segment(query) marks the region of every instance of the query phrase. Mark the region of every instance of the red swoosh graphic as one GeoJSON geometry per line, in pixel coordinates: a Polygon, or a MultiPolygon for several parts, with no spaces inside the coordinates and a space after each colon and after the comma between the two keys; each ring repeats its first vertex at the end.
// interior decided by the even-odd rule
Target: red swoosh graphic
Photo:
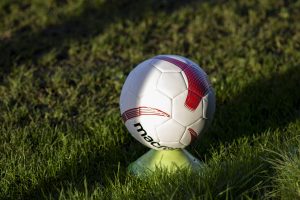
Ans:
{"type": "Polygon", "coordinates": [[[159,116],[170,117],[170,115],[158,109],[149,107],[136,107],[138,108],[133,108],[125,111],[122,115],[122,120],[123,118],[124,124],[127,120],[143,115],[154,115],[159,116]]]}
{"type": "Polygon", "coordinates": [[[185,106],[189,109],[193,111],[197,108],[201,101],[202,97],[204,97],[207,93],[210,87],[208,79],[206,74],[201,72],[197,66],[195,66],[191,63],[187,64],[179,60],[166,56],[156,56],[155,59],[158,59],[166,61],[171,63],[182,69],[186,76],[188,81],[188,94],[185,102],[185,106]]]}

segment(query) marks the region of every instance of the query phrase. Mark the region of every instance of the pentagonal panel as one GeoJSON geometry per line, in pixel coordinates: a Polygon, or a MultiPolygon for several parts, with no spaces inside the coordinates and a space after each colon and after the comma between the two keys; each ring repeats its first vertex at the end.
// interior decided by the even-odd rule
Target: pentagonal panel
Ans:
{"type": "Polygon", "coordinates": [[[137,96],[143,96],[143,95],[156,90],[156,86],[161,73],[157,68],[150,64],[151,60],[148,60],[140,64],[131,72],[127,78],[123,87],[124,88],[130,88],[131,92],[137,96]]]}
{"type": "Polygon", "coordinates": [[[189,109],[185,106],[185,102],[188,97],[188,91],[186,90],[181,94],[177,96],[173,99],[172,112],[172,118],[174,119],[184,126],[188,126],[188,125],[192,124],[201,118],[203,113],[202,108],[202,100],[194,111],[189,109]]]}
{"type": "Polygon", "coordinates": [[[200,119],[191,125],[187,127],[187,128],[183,136],[180,141],[182,144],[187,145],[188,145],[197,139],[197,137],[203,133],[207,123],[208,123],[208,120],[207,120],[203,118],[200,119]]]}
{"type": "Polygon", "coordinates": [[[179,142],[185,130],[185,127],[175,121],[176,120],[171,119],[157,127],[157,132],[160,142],[179,142]]]}
{"type": "Polygon", "coordinates": [[[214,92],[212,88],[211,87],[209,93],[205,96],[204,96],[202,100],[203,102],[203,118],[205,118],[211,120],[212,120],[215,110],[215,96],[214,92]]]}
{"type": "Polygon", "coordinates": [[[181,73],[162,73],[162,74],[158,82],[157,89],[161,91],[162,93],[167,95],[168,97],[173,98],[181,93],[187,89],[187,87],[181,73]]]}

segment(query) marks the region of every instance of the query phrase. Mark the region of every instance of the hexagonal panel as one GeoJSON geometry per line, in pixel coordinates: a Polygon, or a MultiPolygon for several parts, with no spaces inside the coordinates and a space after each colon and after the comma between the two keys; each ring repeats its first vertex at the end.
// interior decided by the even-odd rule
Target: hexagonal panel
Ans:
{"type": "Polygon", "coordinates": [[[185,82],[183,78],[181,73],[162,73],[162,74],[158,82],[157,89],[161,91],[162,93],[167,95],[168,97],[173,98],[175,97],[184,91],[187,90],[187,87],[185,82]]]}
{"type": "Polygon", "coordinates": [[[138,65],[129,75],[126,80],[124,85],[129,85],[125,87],[130,88],[131,92],[137,96],[143,96],[143,95],[156,90],[156,86],[159,79],[161,75],[161,72],[156,68],[152,65],[150,64],[150,60],[148,60],[138,65]]]}
{"type": "Polygon", "coordinates": [[[171,119],[156,128],[158,137],[161,143],[162,142],[175,142],[179,143],[180,140],[186,128],[174,120],[172,119],[171,119]]]}
{"type": "Polygon", "coordinates": [[[174,98],[172,102],[173,102],[172,109],[172,118],[184,126],[188,126],[188,125],[192,124],[201,118],[202,118],[203,111],[202,110],[202,100],[200,103],[196,109],[196,110],[193,111],[189,109],[185,106],[185,103],[187,96],[188,91],[187,90],[182,93],[174,98]]]}

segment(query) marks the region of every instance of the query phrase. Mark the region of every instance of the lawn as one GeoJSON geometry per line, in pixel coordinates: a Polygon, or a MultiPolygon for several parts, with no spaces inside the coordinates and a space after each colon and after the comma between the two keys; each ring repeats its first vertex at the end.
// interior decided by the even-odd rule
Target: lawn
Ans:
{"type": "Polygon", "coordinates": [[[78,0],[0,0],[0,199],[300,199],[300,19],[300,1],[277,0],[251,1],[198,1],[192,0],[184,1],[166,0],[162,1],[146,0],[92,0],[88,1],[78,0]],[[139,63],[158,54],[178,54],[194,60],[207,72],[216,92],[216,111],[213,123],[200,140],[187,149],[206,164],[200,174],[182,170],[170,175],[162,171],[144,180],[134,177],[127,173],[125,167],[149,150],[130,136],[121,120],[119,110],[119,97],[122,85],[130,71],[139,63]]]}

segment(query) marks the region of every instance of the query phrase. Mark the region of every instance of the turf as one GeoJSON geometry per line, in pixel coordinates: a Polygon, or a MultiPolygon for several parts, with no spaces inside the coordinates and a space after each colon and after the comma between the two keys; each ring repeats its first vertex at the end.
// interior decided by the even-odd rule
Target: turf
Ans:
{"type": "Polygon", "coordinates": [[[0,199],[189,199],[300,199],[300,193],[300,44],[300,1],[267,0],[263,1],[178,1],[170,0],[162,1],[146,0],[142,1],[122,0],[104,1],[62,0],[1,0],[0,8],[0,199]],[[128,165],[148,150],[130,136],[120,119],[118,103],[121,88],[130,70],[140,62],[157,54],[177,54],[185,56],[200,64],[209,75],[216,92],[217,108],[212,125],[199,141],[187,149],[205,163],[203,170],[196,174],[184,170],[172,175],[161,172],[143,181],[125,172],[128,165]]]}

